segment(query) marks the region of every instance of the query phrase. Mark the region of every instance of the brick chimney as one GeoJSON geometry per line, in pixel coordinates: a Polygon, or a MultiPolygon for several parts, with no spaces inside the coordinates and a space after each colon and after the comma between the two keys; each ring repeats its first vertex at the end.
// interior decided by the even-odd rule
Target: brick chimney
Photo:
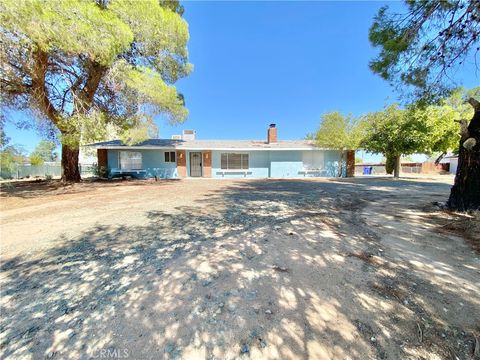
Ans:
{"type": "Polygon", "coordinates": [[[277,143],[278,139],[277,138],[277,131],[276,124],[272,123],[269,127],[267,133],[267,143],[277,143]]]}

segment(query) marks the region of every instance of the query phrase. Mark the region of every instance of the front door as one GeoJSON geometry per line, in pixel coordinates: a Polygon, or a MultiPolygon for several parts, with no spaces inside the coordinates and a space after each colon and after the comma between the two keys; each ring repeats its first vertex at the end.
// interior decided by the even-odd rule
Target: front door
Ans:
{"type": "Polygon", "coordinates": [[[202,153],[200,152],[190,152],[190,176],[193,177],[201,177],[202,175],[202,153]]]}

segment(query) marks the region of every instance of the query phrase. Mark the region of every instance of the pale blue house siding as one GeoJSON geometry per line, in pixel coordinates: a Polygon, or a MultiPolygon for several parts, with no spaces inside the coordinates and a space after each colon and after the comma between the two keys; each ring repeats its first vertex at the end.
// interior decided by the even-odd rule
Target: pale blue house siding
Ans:
{"type": "MultiPolygon", "coordinates": [[[[334,177],[338,176],[339,167],[341,159],[341,155],[340,151],[330,150],[324,150],[324,176],[329,177],[334,177]]],[[[346,155],[344,158],[342,168],[342,176],[346,176],[346,155]]]]}
{"type": "Polygon", "coordinates": [[[337,177],[339,162],[341,158],[339,151],[331,150],[308,150],[303,151],[293,150],[277,151],[230,151],[233,152],[249,153],[249,169],[246,175],[243,171],[239,172],[223,173],[221,166],[221,154],[228,151],[212,151],[212,177],[217,178],[292,178],[315,177],[337,177]],[[311,173],[304,173],[305,166],[304,161],[304,153],[310,154],[320,163],[317,165],[320,171],[311,173]]]}
{"type": "Polygon", "coordinates": [[[270,176],[270,172],[269,163],[270,159],[269,152],[265,151],[254,151],[249,153],[249,166],[252,170],[252,177],[265,178],[270,176]]]}
{"type": "MultiPolygon", "coordinates": [[[[177,178],[178,176],[176,165],[176,163],[169,162],[165,162],[164,151],[156,149],[149,150],[145,150],[127,150],[130,151],[142,152],[142,159],[143,169],[147,171],[144,176],[148,178],[152,178],[156,176],[159,178],[177,178]]],[[[119,169],[119,150],[114,150],[110,149],[108,152],[108,166],[109,170],[114,169],[119,169]]]]}
{"type": "Polygon", "coordinates": [[[303,176],[301,173],[304,168],[303,163],[303,151],[270,151],[270,173],[272,178],[282,178],[286,177],[289,178],[303,176]]]}
{"type": "MultiPolygon", "coordinates": [[[[306,150],[244,151],[212,150],[212,169],[211,173],[213,178],[293,178],[316,177],[334,177],[338,175],[339,164],[341,157],[339,151],[331,150],[306,150]],[[236,172],[224,172],[221,168],[221,154],[226,152],[245,153],[249,155],[249,168],[245,174],[244,170],[236,172]],[[319,171],[305,173],[304,170],[313,167],[319,171]]],[[[134,149],[128,150],[126,151],[137,151],[142,153],[142,162],[145,173],[132,175],[139,177],[178,178],[176,163],[164,162],[164,151],[157,149],[144,149],[138,150],[134,149]]],[[[110,170],[119,168],[119,150],[108,149],[108,166],[110,170]]],[[[190,151],[186,150],[186,166],[187,176],[190,176],[190,151]]],[[[343,166],[343,176],[345,176],[345,166],[343,166]]]]}
{"type": "Polygon", "coordinates": [[[334,177],[338,175],[338,170],[341,157],[340,151],[330,150],[308,150],[304,151],[271,151],[270,154],[271,165],[270,172],[272,178],[287,178],[310,177],[334,177]],[[305,172],[305,169],[312,167],[319,170],[312,172],[305,172]],[[306,158],[314,160],[314,164],[310,166],[306,158]]]}

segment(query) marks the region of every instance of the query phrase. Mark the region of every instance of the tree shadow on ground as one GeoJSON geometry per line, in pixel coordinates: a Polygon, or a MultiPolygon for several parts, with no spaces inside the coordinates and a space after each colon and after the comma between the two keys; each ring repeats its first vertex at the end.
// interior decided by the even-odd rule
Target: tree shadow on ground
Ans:
{"type": "Polygon", "coordinates": [[[25,199],[32,199],[52,195],[75,194],[100,189],[107,187],[134,186],[138,187],[153,186],[167,186],[181,180],[179,179],[163,179],[159,181],[152,179],[145,180],[127,179],[104,180],[94,178],[82,180],[80,183],[64,183],[60,180],[56,179],[52,180],[36,179],[37,180],[7,181],[0,183],[0,198],[15,197],[25,199]]]}
{"type": "MultiPolygon", "coordinates": [[[[147,211],[148,222],[142,226],[96,226],[75,240],[64,239],[63,244],[36,259],[17,257],[1,265],[1,357],[99,358],[114,354],[136,358],[232,358],[243,356],[254,358],[397,358],[427,354],[468,358],[473,350],[472,322],[462,327],[451,323],[446,315],[438,311],[439,298],[462,306],[465,311],[478,310],[478,267],[457,274],[455,268],[415,252],[410,243],[411,238],[424,235],[420,228],[410,227],[407,235],[397,236],[391,250],[382,242],[377,228],[371,226],[362,211],[370,203],[380,208],[395,205],[400,216],[411,216],[411,205],[397,202],[399,188],[391,184],[341,181],[324,182],[290,181],[242,181],[197,201],[194,206],[176,208],[175,212],[147,211]],[[396,245],[411,261],[396,257],[396,245]],[[412,270],[412,263],[420,263],[417,270],[412,270]]],[[[417,191],[430,191],[430,182],[402,185],[402,193],[413,197],[417,191]]],[[[377,222],[390,220],[391,213],[379,211],[377,222]]],[[[447,244],[440,241],[433,245],[444,252],[447,244]]],[[[453,253],[461,264],[467,254],[453,253]]],[[[438,192],[438,187],[431,187],[432,194],[438,192]]]]}

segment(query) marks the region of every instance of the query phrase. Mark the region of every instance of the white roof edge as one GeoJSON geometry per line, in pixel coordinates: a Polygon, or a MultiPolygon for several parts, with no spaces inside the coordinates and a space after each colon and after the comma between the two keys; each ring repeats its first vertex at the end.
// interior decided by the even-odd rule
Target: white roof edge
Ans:
{"type": "Polygon", "coordinates": [[[125,150],[131,149],[138,150],[150,150],[148,149],[155,150],[161,149],[164,150],[176,150],[176,148],[174,147],[151,146],[131,146],[111,145],[107,145],[105,146],[93,146],[97,149],[118,150],[124,149],[125,150]]]}
{"type": "Polygon", "coordinates": [[[321,148],[313,147],[291,148],[227,148],[199,147],[177,147],[147,146],[97,146],[96,149],[120,150],[124,149],[125,150],[129,149],[138,150],[177,150],[200,151],[210,150],[227,151],[302,151],[325,150],[336,150],[338,149],[321,148]]]}
{"type": "Polygon", "coordinates": [[[295,151],[322,150],[329,150],[331,149],[317,148],[313,147],[291,148],[240,148],[224,147],[220,148],[207,147],[209,148],[202,147],[196,148],[190,147],[186,148],[180,147],[175,149],[180,150],[192,150],[196,151],[207,150],[216,150],[221,151],[219,150],[228,151],[295,151]]]}

